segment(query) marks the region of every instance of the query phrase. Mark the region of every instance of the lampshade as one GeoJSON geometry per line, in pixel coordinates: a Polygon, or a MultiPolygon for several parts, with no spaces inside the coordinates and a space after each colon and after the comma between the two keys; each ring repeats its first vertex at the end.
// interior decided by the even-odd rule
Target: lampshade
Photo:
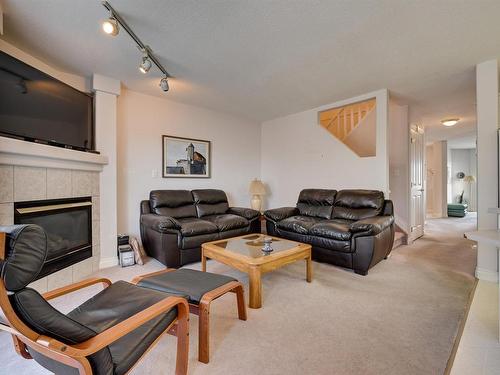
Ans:
{"type": "Polygon", "coordinates": [[[475,176],[472,175],[468,175],[464,177],[464,182],[471,183],[475,182],[476,180],[475,176]]]}
{"type": "Polygon", "coordinates": [[[263,183],[259,180],[257,179],[253,179],[250,184],[249,189],[250,194],[257,195],[265,195],[266,193],[265,187],[263,183]]]}

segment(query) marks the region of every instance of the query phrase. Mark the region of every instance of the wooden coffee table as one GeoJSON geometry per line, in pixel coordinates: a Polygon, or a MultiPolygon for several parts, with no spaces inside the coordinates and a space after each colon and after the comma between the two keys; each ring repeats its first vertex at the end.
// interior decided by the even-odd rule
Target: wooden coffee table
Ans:
{"type": "Polygon", "coordinates": [[[260,251],[263,246],[263,238],[268,236],[260,234],[249,234],[247,235],[210,242],[202,244],[202,270],[206,272],[206,258],[212,259],[248,274],[250,279],[249,288],[249,307],[256,309],[262,307],[262,290],[261,275],[279,268],[290,263],[300,260],[306,260],[306,278],[307,282],[311,282],[312,278],[312,270],[311,247],[310,245],[284,239],[273,237],[272,247],[275,250],[268,255],[260,251]]]}

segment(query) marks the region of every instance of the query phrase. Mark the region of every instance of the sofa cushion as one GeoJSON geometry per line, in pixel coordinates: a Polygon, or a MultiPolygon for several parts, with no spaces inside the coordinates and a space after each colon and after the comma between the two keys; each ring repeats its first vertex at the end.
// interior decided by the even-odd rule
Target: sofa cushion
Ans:
{"type": "Polygon", "coordinates": [[[300,192],[297,204],[297,207],[301,215],[306,216],[319,217],[327,219],[331,218],[333,204],[334,204],[336,194],[336,190],[318,189],[305,189],[300,192]]]}
{"type": "Polygon", "coordinates": [[[187,190],[155,190],[150,192],[150,206],[152,211],[158,215],[169,216],[176,218],[196,217],[196,210],[191,192],[187,190]]]}
{"type": "Polygon", "coordinates": [[[220,232],[229,230],[242,228],[249,225],[249,221],[243,217],[231,214],[224,214],[220,215],[216,215],[204,216],[203,219],[209,221],[217,226],[220,232]]]}
{"type": "Polygon", "coordinates": [[[178,220],[180,224],[180,231],[182,235],[187,237],[191,236],[195,236],[205,234],[215,233],[218,232],[217,226],[212,222],[196,218],[184,218],[178,220]]]}
{"type": "Polygon", "coordinates": [[[236,207],[230,207],[227,212],[227,213],[237,215],[243,217],[248,220],[250,221],[256,219],[260,216],[260,212],[256,210],[250,208],[236,207]]]}
{"type": "Polygon", "coordinates": [[[334,219],[332,220],[328,220],[322,221],[314,225],[310,228],[309,233],[312,236],[317,236],[329,238],[342,241],[349,241],[353,235],[350,231],[350,226],[351,222],[346,220],[338,219],[334,219]]]}
{"type": "Polygon", "coordinates": [[[226,194],[223,190],[209,189],[200,189],[198,190],[193,190],[192,194],[196,207],[198,217],[201,217],[211,215],[223,214],[227,212],[229,207],[226,194]]]}
{"type": "Polygon", "coordinates": [[[342,190],[337,193],[333,209],[333,217],[336,218],[351,220],[359,220],[370,217],[376,216],[381,214],[384,207],[384,195],[382,191],[368,190],[342,190]]]}
{"type": "Polygon", "coordinates": [[[296,215],[298,216],[293,216],[285,219],[281,221],[277,222],[276,226],[280,229],[292,232],[303,234],[308,234],[311,227],[322,220],[318,218],[308,216],[304,216],[296,215]]]}

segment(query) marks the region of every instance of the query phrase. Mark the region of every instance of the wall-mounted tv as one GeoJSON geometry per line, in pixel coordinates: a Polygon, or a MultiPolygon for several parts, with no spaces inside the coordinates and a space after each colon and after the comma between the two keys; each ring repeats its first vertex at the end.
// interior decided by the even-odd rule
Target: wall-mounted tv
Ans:
{"type": "Polygon", "coordinates": [[[95,150],[94,133],[93,96],[87,93],[81,92],[66,84],[5,53],[0,51],[0,135],[20,138],[25,140],[46,143],[52,145],[87,151],[95,150]]]}

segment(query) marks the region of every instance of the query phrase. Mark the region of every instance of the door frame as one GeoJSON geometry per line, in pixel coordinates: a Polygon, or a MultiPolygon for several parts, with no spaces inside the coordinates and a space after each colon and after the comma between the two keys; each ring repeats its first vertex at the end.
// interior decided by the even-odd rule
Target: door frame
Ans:
{"type": "Polygon", "coordinates": [[[413,242],[425,234],[425,221],[426,199],[426,163],[425,140],[425,130],[423,126],[418,124],[410,124],[408,141],[409,167],[408,197],[409,217],[409,221],[408,244],[413,242]],[[422,151],[421,149],[422,157],[422,189],[423,187],[422,196],[423,205],[422,212],[422,233],[420,236],[413,231],[414,226],[412,226],[413,211],[412,196],[412,192],[413,188],[412,183],[412,165],[413,161],[412,150],[412,132],[415,127],[418,133],[422,134],[422,151]]]}

